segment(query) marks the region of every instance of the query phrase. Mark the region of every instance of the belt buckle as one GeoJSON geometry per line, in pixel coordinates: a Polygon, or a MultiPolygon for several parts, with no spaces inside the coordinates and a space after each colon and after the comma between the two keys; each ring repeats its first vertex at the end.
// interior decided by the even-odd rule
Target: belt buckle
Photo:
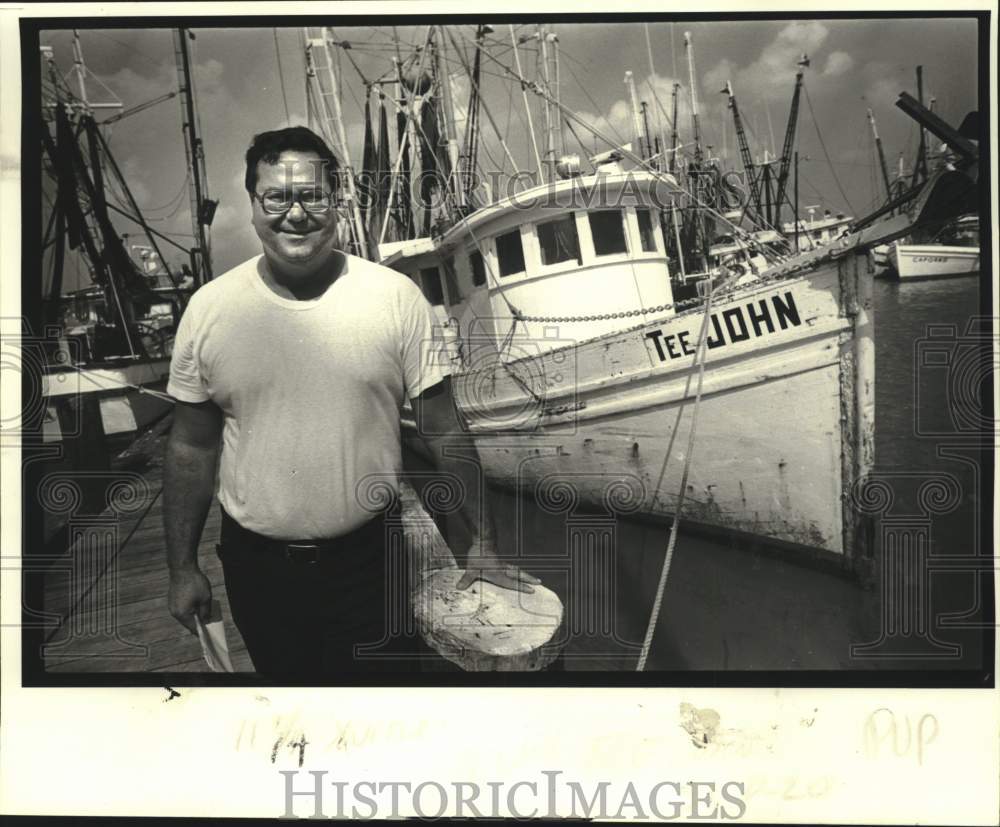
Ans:
{"type": "Polygon", "coordinates": [[[286,543],[284,549],[284,555],[287,560],[297,563],[315,564],[319,561],[320,553],[320,546],[315,543],[286,543]]]}

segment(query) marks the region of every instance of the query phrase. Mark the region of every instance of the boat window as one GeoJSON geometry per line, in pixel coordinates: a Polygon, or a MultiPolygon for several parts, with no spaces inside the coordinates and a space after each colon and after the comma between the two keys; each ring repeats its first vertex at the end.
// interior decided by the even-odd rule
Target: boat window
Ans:
{"type": "Polygon", "coordinates": [[[519,229],[515,229],[496,238],[496,246],[500,276],[502,277],[524,272],[525,266],[522,244],[519,229]]]}
{"type": "Polygon", "coordinates": [[[444,276],[447,288],[447,292],[450,303],[455,304],[461,301],[462,297],[458,286],[458,282],[456,274],[454,257],[450,256],[443,261],[443,266],[444,276]]]}
{"type": "Polygon", "coordinates": [[[590,212],[588,216],[596,256],[602,256],[627,252],[622,210],[600,210],[590,212]]]}
{"type": "Polygon", "coordinates": [[[574,259],[582,264],[574,215],[571,213],[555,219],[537,224],[537,231],[543,266],[574,259]]]}
{"type": "Polygon", "coordinates": [[[473,250],[469,255],[469,262],[472,275],[472,282],[474,286],[478,287],[486,284],[486,274],[484,260],[482,254],[479,250],[473,250]]]}
{"type": "Polygon", "coordinates": [[[444,299],[438,267],[420,268],[420,278],[422,290],[426,299],[433,305],[444,305],[444,299]]]}
{"type": "Polygon", "coordinates": [[[637,209],[636,212],[638,223],[642,252],[656,252],[656,244],[651,213],[649,210],[637,209]]]}

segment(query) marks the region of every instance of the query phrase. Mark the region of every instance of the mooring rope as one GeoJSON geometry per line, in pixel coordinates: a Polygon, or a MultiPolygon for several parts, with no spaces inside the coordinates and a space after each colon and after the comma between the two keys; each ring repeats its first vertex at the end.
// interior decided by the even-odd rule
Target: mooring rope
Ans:
{"type": "MultiPolygon", "coordinates": [[[[134,384],[124,381],[117,381],[110,385],[102,385],[95,381],[93,377],[88,377],[88,381],[95,385],[98,390],[103,391],[109,391],[121,389],[131,389],[147,395],[152,396],[171,403],[175,403],[176,399],[168,394],[148,388],[144,386],[134,384]]],[[[70,364],[66,366],[77,372],[80,376],[84,376],[84,369],[76,365],[70,364]]],[[[114,370],[116,367],[110,367],[109,370],[114,370]]]]}
{"type": "MultiPolygon", "coordinates": [[[[678,527],[680,523],[696,434],[698,412],[701,398],[707,349],[706,345],[713,293],[709,290],[706,297],[704,313],[692,370],[688,377],[689,382],[694,369],[698,369],[698,378],[691,418],[691,427],[674,517],[650,617],[635,671],[644,671],[650,650],[655,629],[659,616],[674,552],[678,527]]],[[[678,430],[675,425],[674,434],[678,430]]]]}

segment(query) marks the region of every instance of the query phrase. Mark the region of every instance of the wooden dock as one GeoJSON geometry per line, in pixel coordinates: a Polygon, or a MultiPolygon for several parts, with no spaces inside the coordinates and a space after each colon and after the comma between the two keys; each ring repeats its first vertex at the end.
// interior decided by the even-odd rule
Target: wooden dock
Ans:
{"type": "MultiPolygon", "coordinates": [[[[44,611],[62,618],[57,627],[48,633],[43,658],[46,671],[56,673],[155,672],[208,672],[199,641],[169,614],[166,603],[168,583],[162,513],[162,468],[157,461],[143,473],[149,489],[146,500],[131,514],[117,520],[115,541],[99,554],[82,547],[86,540],[80,538],[66,549],[62,559],[54,561],[45,578],[44,611]],[[81,564],[80,555],[94,558],[81,564]]],[[[210,582],[226,618],[230,617],[221,564],[214,549],[219,537],[220,519],[218,502],[213,502],[199,545],[199,564],[210,582]]],[[[231,660],[236,671],[253,672],[253,666],[243,641],[231,620],[227,620],[226,628],[231,660]]]]}

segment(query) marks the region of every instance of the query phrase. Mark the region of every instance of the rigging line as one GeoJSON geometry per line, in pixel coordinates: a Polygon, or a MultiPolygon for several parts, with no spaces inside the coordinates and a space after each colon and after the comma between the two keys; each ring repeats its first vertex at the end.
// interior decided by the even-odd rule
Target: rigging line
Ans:
{"type": "MultiPolygon", "coordinates": [[[[177,199],[171,211],[160,216],[149,217],[145,217],[145,210],[141,210],[147,222],[158,222],[169,221],[177,215],[181,209],[185,207],[186,198],[181,197],[177,199]]],[[[130,209],[130,206],[122,203],[119,199],[116,199],[120,205],[130,209]]]]}
{"type": "MultiPolygon", "coordinates": [[[[169,201],[164,204],[153,207],[149,206],[140,206],[140,210],[145,214],[149,212],[154,212],[170,208],[173,208],[176,212],[176,205],[178,201],[182,200],[190,180],[190,170],[186,176],[177,192],[169,201]]],[[[156,220],[162,220],[162,217],[158,219],[156,220]]]]}
{"type": "MultiPolygon", "coordinates": [[[[356,62],[350,52],[354,47],[350,45],[346,46],[342,45],[348,41],[335,40],[332,44],[338,47],[345,55],[359,76],[364,86],[369,87],[373,84],[369,81],[365,76],[356,62]]],[[[329,30],[334,39],[336,34],[331,26],[329,30]]]]}
{"type": "MultiPolygon", "coordinates": [[[[544,97],[566,116],[576,120],[589,131],[610,146],[614,147],[640,169],[649,173],[657,179],[668,183],[687,195],[695,206],[712,215],[714,220],[730,227],[732,233],[743,238],[754,250],[766,255],[751,234],[735,223],[710,204],[698,198],[696,194],[679,183],[674,177],[661,172],[619,142],[615,142],[593,125],[588,123],[568,107],[555,100],[536,83],[528,81],[508,66],[502,63],[487,52],[484,52],[485,56],[499,65],[515,80],[538,96],[544,97]]],[[[786,250],[791,251],[790,241],[783,240],[786,250]]]]}
{"type": "Polygon", "coordinates": [[[290,124],[290,114],[287,97],[283,72],[279,41],[277,27],[272,27],[279,81],[286,118],[286,122],[290,124]]]}
{"type": "MultiPolygon", "coordinates": [[[[449,64],[456,68],[462,68],[463,70],[467,70],[467,66],[458,58],[446,55],[441,58],[442,62],[449,64]]],[[[481,68],[481,74],[497,78],[503,79],[507,78],[504,74],[497,72],[490,71],[484,68],[481,68]]]]}
{"type": "MultiPolygon", "coordinates": [[[[583,89],[585,95],[593,108],[595,115],[600,118],[604,117],[602,113],[602,108],[594,99],[587,89],[586,85],[582,84],[578,77],[571,67],[567,66],[567,69],[578,87],[583,89]]],[[[609,119],[605,118],[607,124],[614,136],[618,144],[624,143],[624,139],[609,119]]],[[[560,54],[566,54],[565,49],[560,54]]]]}
{"type": "Polygon", "coordinates": [[[807,86],[804,82],[801,86],[805,92],[807,102],[813,122],[816,133],[837,187],[840,193],[851,212],[856,212],[853,206],[847,196],[842,186],[834,168],[818,125],[813,108],[807,86]]]}
{"type": "Polygon", "coordinates": [[[101,31],[88,30],[88,32],[116,43],[132,52],[158,69],[161,68],[161,64],[151,59],[144,53],[138,49],[101,31]]]}

